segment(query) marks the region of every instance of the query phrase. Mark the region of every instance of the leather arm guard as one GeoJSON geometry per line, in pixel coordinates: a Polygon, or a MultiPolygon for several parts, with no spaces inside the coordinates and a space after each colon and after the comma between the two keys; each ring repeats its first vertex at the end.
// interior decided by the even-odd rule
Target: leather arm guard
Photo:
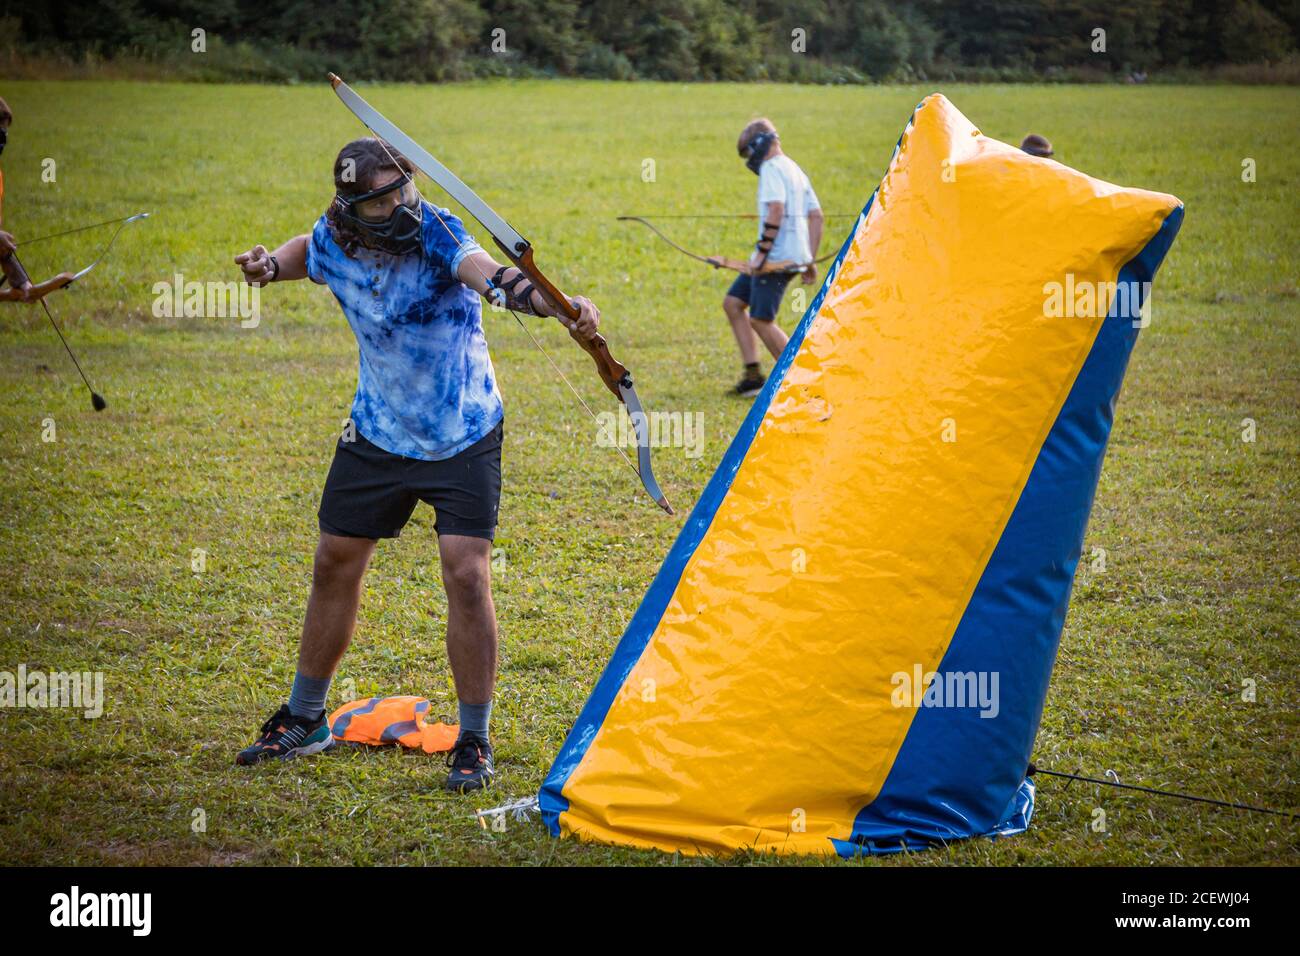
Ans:
{"type": "Polygon", "coordinates": [[[760,263],[765,262],[773,246],[776,237],[780,228],[780,223],[764,222],[762,228],[762,234],[756,245],[756,249],[760,256],[760,263]]]}
{"type": "Polygon", "coordinates": [[[502,266],[488,282],[488,288],[485,295],[493,304],[509,310],[535,316],[543,314],[533,300],[533,296],[536,290],[532,282],[527,282],[523,273],[513,267],[502,266]],[[512,268],[516,274],[507,281],[506,274],[512,268]],[[526,283],[520,288],[520,282],[526,283]]]}

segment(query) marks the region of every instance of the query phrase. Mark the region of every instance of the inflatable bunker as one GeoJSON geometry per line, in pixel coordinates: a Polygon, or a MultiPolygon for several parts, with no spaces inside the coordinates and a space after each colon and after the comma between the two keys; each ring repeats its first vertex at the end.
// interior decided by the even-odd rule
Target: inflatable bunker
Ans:
{"type": "Polygon", "coordinates": [[[880,182],[648,591],[549,772],[538,801],[552,834],[684,853],[723,854],[746,849],[784,854],[877,853],[1024,831],[1033,810],[1033,785],[1026,775],[1123,376],[1143,318],[1152,279],[1180,226],[1183,208],[1175,196],[1115,186],[984,136],[941,94],[918,105],[880,182]]]}

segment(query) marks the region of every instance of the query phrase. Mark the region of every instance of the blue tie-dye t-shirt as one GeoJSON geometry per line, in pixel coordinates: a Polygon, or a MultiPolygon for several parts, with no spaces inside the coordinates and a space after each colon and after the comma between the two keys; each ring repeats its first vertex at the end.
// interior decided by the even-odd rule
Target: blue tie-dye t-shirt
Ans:
{"type": "Polygon", "coordinates": [[[480,297],[455,276],[464,257],[482,250],[455,215],[444,209],[436,210],[424,201],[422,240],[425,255],[396,256],[359,248],[350,259],[333,239],[324,215],[316,224],[308,247],[307,270],[311,280],[327,285],[337,298],[359,345],[359,378],[351,415],[357,431],[374,445],[401,456],[425,460],[448,459],[486,436],[503,418],[503,407],[482,327],[480,297]]]}

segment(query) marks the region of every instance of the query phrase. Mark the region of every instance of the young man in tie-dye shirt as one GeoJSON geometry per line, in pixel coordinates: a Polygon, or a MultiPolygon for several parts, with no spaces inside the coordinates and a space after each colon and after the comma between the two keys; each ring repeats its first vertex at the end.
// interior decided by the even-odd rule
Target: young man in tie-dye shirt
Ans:
{"type": "MultiPolygon", "coordinates": [[[[324,707],[329,684],[353,633],[364,572],[379,539],[397,537],[420,501],[432,505],[448,606],[447,647],[459,702],[460,735],[449,761],[448,787],[462,792],[488,786],[495,771],[488,729],[497,658],[497,631],[488,564],[499,504],[503,408],[482,326],[480,296],[488,296],[517,311],[560,318],[517,268],[501,266],[476,243],[456,216],[425,201],[414,186],[412,165],[381,140],[367,138],[346,145],[334,163],[336,198],[309,235],[297,236],[270,253],[260,245],[235,257],[249,283],[258,284],[307,278],[330,287],[353,330],[359,347],[358,383],[349,428],[338,443],[319,509],[320,536],[291,697],[263,726],[259,739],[237,756],[240,764],[314,753],[331,745],[324,707]]],[[[581,314],[572,329],[585,340],[595,336],[600,313],[588,299],[573,299],[581,314]]]]}

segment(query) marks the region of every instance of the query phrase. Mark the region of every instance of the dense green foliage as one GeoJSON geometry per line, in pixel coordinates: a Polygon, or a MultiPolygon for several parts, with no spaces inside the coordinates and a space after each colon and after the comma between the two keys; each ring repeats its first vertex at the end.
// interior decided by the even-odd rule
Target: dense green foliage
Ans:
{"type": "MultiPolygon", "coordinates": [[[[49,300],[110,407],[97,416],[39,309],[0,305],[0,667],[105,673],[105,715],[88,721],[67,710],[0,709],[0,839],[6,863],[667,863],[670,857],[550,841],[536,824],[481,831],[469,811],[534,793],[659,565],[750,406],[725,394],[740,366],[720,304],[730,278],[678,254],[617,214],[749,212],[755,183],[731,148],[739,127],[757,110],[772,116],[831,214],[856,213],[880,179],[903,124],[928,88],[638,84],[564,80],[364,88],[365,96],[443,160],[536,244],[540,264],[563,287],[601,304],[604,331],[651,412],[703,415],[703,448],[656,447],[655,470],[680,516],[661,514],[512,319],[488,314],[485,325],[507,410],[496,601],[503,637],[495,724],[500,776],[495,791],[466,799],[442,792],[438,760],[390,751],[343,753],[251,770],[233,767],[233,756],[288,691],[310,574],[320,488],[357,381],[356,343],[329,292],[305,282],[269,288],[255,330],[230,319],[168,319],[150,313],[154,282],[233,280],[235,252],[306,231],[329,199],[331,157],[359,128],[326,87],[10,82],[4,91],[18,118],[5,155],[5,226],[23,239],[149,208],[156,215],[124,235],[96,273],[49,300]],[[58,182],[40,181],[44,158],[59,158],[58,182]],[[485,118],[510,116],[510,145],[485,118]],[[647,154],[658,158],[655,183],[640,178],[647,154]],[[565,129],[576,148],[555,148],[553,129],[565,129]]],[[[1106,550],[1105,568],[1081,565],[1034,754],[1043,766],[1299,810],[1297,724],[1300,432],[1300,318],[1297,285],[1300,90],[1271,88],[946,85],[943,91],[989,135],[1014,142],[1031,128],[1051,136],[1063,161],[1111,181],[1173,192],[1187,204],[1186,222],[1156,281],[1152,315],[1132,357],[1083,551],[1106,550]],[[1242,182],[1242,157],[1257,161],[1257,182],[1242,182]],[[1257,422],[1257,441],[1241,441],[1245,418],[1257,422]]],[[[1295,864],[1296,822],[1042,779],[1035,823],[1025,835],[875,863],[1295,864]]],[[[421,507],[400,540],[383,543],[366,582],[358,631],[330,698],[416,692],[455,714],[443,639],[447,616],[430,509],[421,507]]],[[[753,222],[684,218],[661,224],[691,249],[740,255],[753,241],[753,222]]],[[[614,407],[587,358],[555,323],[532,323],[550,353],[597,412],[614,407]]],[[[104,231],[31,245],[23,259],[41,277],[91,260],[104,231]]],[[[832,218],[826,246],[841,242],[852,220],[832,218]]]]}
{"type": "Polygon", "coordinates": [[[290,0],[272,5],[257,0],[0,0],[0,42],[30,55],[55,55],[71,62],[122,59],[150,62],[180,76],[281,81],[315,79],[329,69],[357,78],[440,81],[492,75],[574,75],[615,79],[837,82],[924,79],[1096,78],[1272,62],[1294,57],[1300,30],[1300,3],[1295,0],[1065,0],[905,0],[760,0],[743,4],[718,0],[662,0],[648,5],[621,0],[290,0]],[[192,30],[204,30],[205,52],[192,52],[192,30]],[[1105,31],[1104,50],[1096,49],[1096,29],[1105,31]]]}

